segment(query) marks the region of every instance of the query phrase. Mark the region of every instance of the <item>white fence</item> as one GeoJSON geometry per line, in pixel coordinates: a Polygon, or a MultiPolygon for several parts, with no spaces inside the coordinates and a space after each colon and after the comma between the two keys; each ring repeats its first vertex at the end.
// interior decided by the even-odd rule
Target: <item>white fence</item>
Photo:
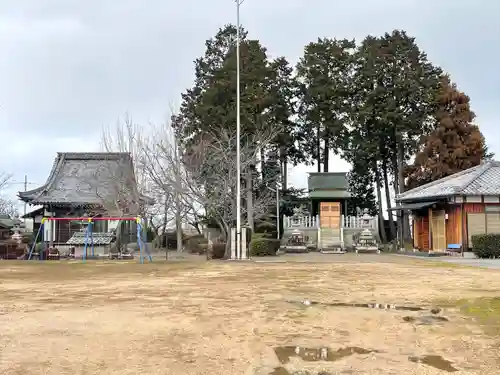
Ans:
{"type": "MultiPolygon", "coordinates": [[[[362,217],[352,216],[341,216],[341,228],[348,229],[359,229],[363,228],[373,229],[377,229],[378,222],[376,217],[371,217],[368,221],[362,217]]],[[[312,217],[308,216],[292,216],[290,217],[284,217],[284,222],[283,224],[285,229],[290,228],[319,228],[320,224],[319,216],[312,217]]]]}
{"type": "Polygon", "coordinates": [[[377,229],[378,222],[376,217],[371,217],[367,220],[362,217],[352,216],[341,216],[341,227],[345,229],[361,229],[359,228],[377,229]]]}
{"type": "Polygon", "coordinates": [[[288,228],[319,228],[319,216],[312,217],[310,216],[291,216],[289,217],[285,216],[284,218],[284,222],[283,224],[285,229],[288,228]]]}

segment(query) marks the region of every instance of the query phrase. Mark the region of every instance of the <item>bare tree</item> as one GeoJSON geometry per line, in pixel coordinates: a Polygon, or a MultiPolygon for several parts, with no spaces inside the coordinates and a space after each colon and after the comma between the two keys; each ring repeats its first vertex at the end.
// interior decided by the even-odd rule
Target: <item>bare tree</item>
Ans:
{"type": "MultiPolygon", "coordinates": [[[[143,155],[146,159],[144,164],[149,166],[149,172],[153,180],[157,181],[158,185],[176,192],[184,207],[188,207],[194,203],[204,208],[205,216],[215,221],[223,234],[226,244],[226,255],[230,248],[229,233],[236,219],[236,203],[235,199],[236,183],[236,135],[228,129],[215,129],[212,134],[207,132],[196,134],[183,145],[178,145],[171,127],[169,123],[155,130],[154,141],[143,155]]],[[[242,170],[256,164],[259,152],[258,146],[268,145],[275,135],[274,130],[267,130],[245,135],[240,149],[242,162],[241,166],[242,170]]],[[[252,219],[259,219],[267,213],[274,200],[274,195],[268,189],[264,189],[254,196],[252,207],[252,219]]],[[[246,214],[246,205],[242,205],[243,209],[242,216],[246,214]]]]}
{"type": "Polygon", "coordinates": [[[190,223],[200,231],[198,225],[199,210],[196,209],[196,202],[194,202],[183,194],[183,168],[181,154],[172,130],[171,126],[157,126],[152,125],[148,128],[149,138],[143,137],[140,143],[142,148],[138,164],[146,177],[154,187],[155,193],[163,198],[163,214],[164,220],[159,222],[163,223],[162,233],[165,233],[166,227],[171,220],[167,220],[167,216],[172,212],[175,219],[176,232],[177,236],[177,251],[182,251],[183,246],[182,227],[182,221],[190,223]],[[162,154],[157,154],[160,149],[162,154]]]}
{"type": "MultiPolygon", "coordinates": [[[[171,221],[169,217],[172,210],[171,206],[172,198],[171,194],[159,194],[156,183],[151,180],[150,176],[146,171],[143,164],[143,152],[147,149],[146,145],[150,142],[150,138],[146,131],[150,128],[136,125],[129,115],[125,115],[124,121],[118,120],[114,127],[107,127],[103,129],[101,140],[101,145],[104,150],[108,152],[125,152],[130,153],[133,161],[135,179],[140,197],[140,205],[138,214],[145,219],[148,230],[152,230],[155,234],[154,245],[159,247],[159,235],[165,233],[167,225],[171,221]]],[[[118,184],[114,189],[119,190],[120,186],[118,184]]]]}
{"type": "MultiPolygon", "coordinates": [[[[135,179],[139,193],[145,196],[152,191],[153,187],[143,169],[137,161],[141,159],[141,154],[144,150],[143,145],[147,141],[147,137],[144,133],[144,128],[134,123],[130,116],[126,113],[124,120],[118,120],[114,128],[107,127],[102,129],[101,146],[106,152],[125,152],[131,155],[133,163],[135,179]]],[[[148,210],[152,206],[148,205],[144,205],[140,207],[140,214],[146,218],[148,215],[148,210]]],[[[156,212],[156,207],[151,209],[156,212]]]]}
{"type": "Polygon", "coordinates": [[[13,175],[0,172],[0,215],[6,215],[12,218],[18,214],[18,210],[16,204],[14,200],[3,195],[2,192],[7,186],[13,175]]]}

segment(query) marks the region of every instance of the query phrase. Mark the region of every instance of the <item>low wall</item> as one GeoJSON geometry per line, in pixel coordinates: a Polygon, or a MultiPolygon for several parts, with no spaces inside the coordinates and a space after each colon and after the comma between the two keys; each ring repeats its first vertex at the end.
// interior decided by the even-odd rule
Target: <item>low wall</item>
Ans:
{"type": "MultiPolygon", "coordinates": [[[[318,242],[318,228],[285,228],[281,241],[282,246],[286,244],[289,238],[294,231],[299,231],[305,236],[309,237],[308,245],[312,245],[317,246],[318,242]]],[[[354,241],[353,242],[353,237],[358,234],[364,229],[361,228],[343,228],[343,238],[345,246],[352,246],[354,241]]],[[[379,234],[375,232],[372,228],[371,230],[378,242],[380,242],[380,238],[379,234]]]]}
{"type": "MultiPolygon", "coordinates": [[[[345,246],[352,246],[354,241],[353,242],[353,237],[357,234],[362,233],[360,232],[364,229],[360,228],[344,228],[344,242],[345,246]]],[[[380,244],[380,238],[379,233],[373,229],[370,229],[371,231],[374,235],[376,239],[380,244]]]]}
{"type": "Polygon", "coordinates": [[[316,228],[285,228],[281,239],[281,245],[286,245],[291,235],[294,231],[299,231],[303,235],[308,237],[308,241],[306,242],[308,246],[317,246],[318,240],[318,229],[316,228]]]}

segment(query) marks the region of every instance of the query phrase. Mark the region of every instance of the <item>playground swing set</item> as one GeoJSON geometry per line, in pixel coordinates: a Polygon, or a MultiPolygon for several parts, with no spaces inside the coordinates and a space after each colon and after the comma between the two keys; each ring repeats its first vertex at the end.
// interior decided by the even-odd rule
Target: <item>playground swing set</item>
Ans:
{"type": "Polygon", "coordinates": [[[66,218],[62,217],[58,218],[54,217],[43,218],[33,243],[29,251],[27,259],[32,260],[34,255],[38,255],[38,260],[43,260],[50,259],[50,255],[49,241],[43,239],[45,223],[49,221],[78,221],[87,223],[84,236],[83,246],[82,261],[85,263],[87,259],[87,252],[90,246],[91,257],[95,257],[94,239],[93,232],[93,226],[96,221],[118,221],[119,223],[122,221],[132,221],[136,222],[137,230],[137,243],[140,255],[140,263],[143,264],[146,258],[152,263],[152,257],[146,243],[143,239],[143,228],[140,217],[95,217],[91,218],[87,217],[73,218],[66,218]],[[46,255],[42,257],[41,253],[36,254],[35,249],[39,241],[45,244],[43,251],[46,255]]]}

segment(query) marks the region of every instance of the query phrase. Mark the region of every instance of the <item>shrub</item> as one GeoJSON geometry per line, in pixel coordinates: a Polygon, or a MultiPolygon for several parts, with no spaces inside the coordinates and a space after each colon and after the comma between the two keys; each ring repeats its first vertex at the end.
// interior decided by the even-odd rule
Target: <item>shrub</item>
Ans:
{"type": "Polygon", "coordinates": [[[500,234],[481,234],[479,235],[473,235],[472,238],[473,247],[472,252],[479,258],[495,258],[500,257],[500,234]]]}
{"type": "Polygon", "coordinates": [[[199,234],[187,238],[185,242],[188,252],[193,253],[202,254],[206,252],[208,241],[203,235],[199,234]]]}
{"type": "Polygon", "coordinates": [[[278,251],[280,246],[280,242],[278,239],[265,237],[261,234],[254,233],[254,234],[250,243],[250,256],[272,256],[276,255],[277,251],[278,251]]]}
{"type": "Polygon", "coordinates": [[[224,257],[226,248],[226,243],[213,243],[212,248],[212,259],[221,259],[224,257]]]}

